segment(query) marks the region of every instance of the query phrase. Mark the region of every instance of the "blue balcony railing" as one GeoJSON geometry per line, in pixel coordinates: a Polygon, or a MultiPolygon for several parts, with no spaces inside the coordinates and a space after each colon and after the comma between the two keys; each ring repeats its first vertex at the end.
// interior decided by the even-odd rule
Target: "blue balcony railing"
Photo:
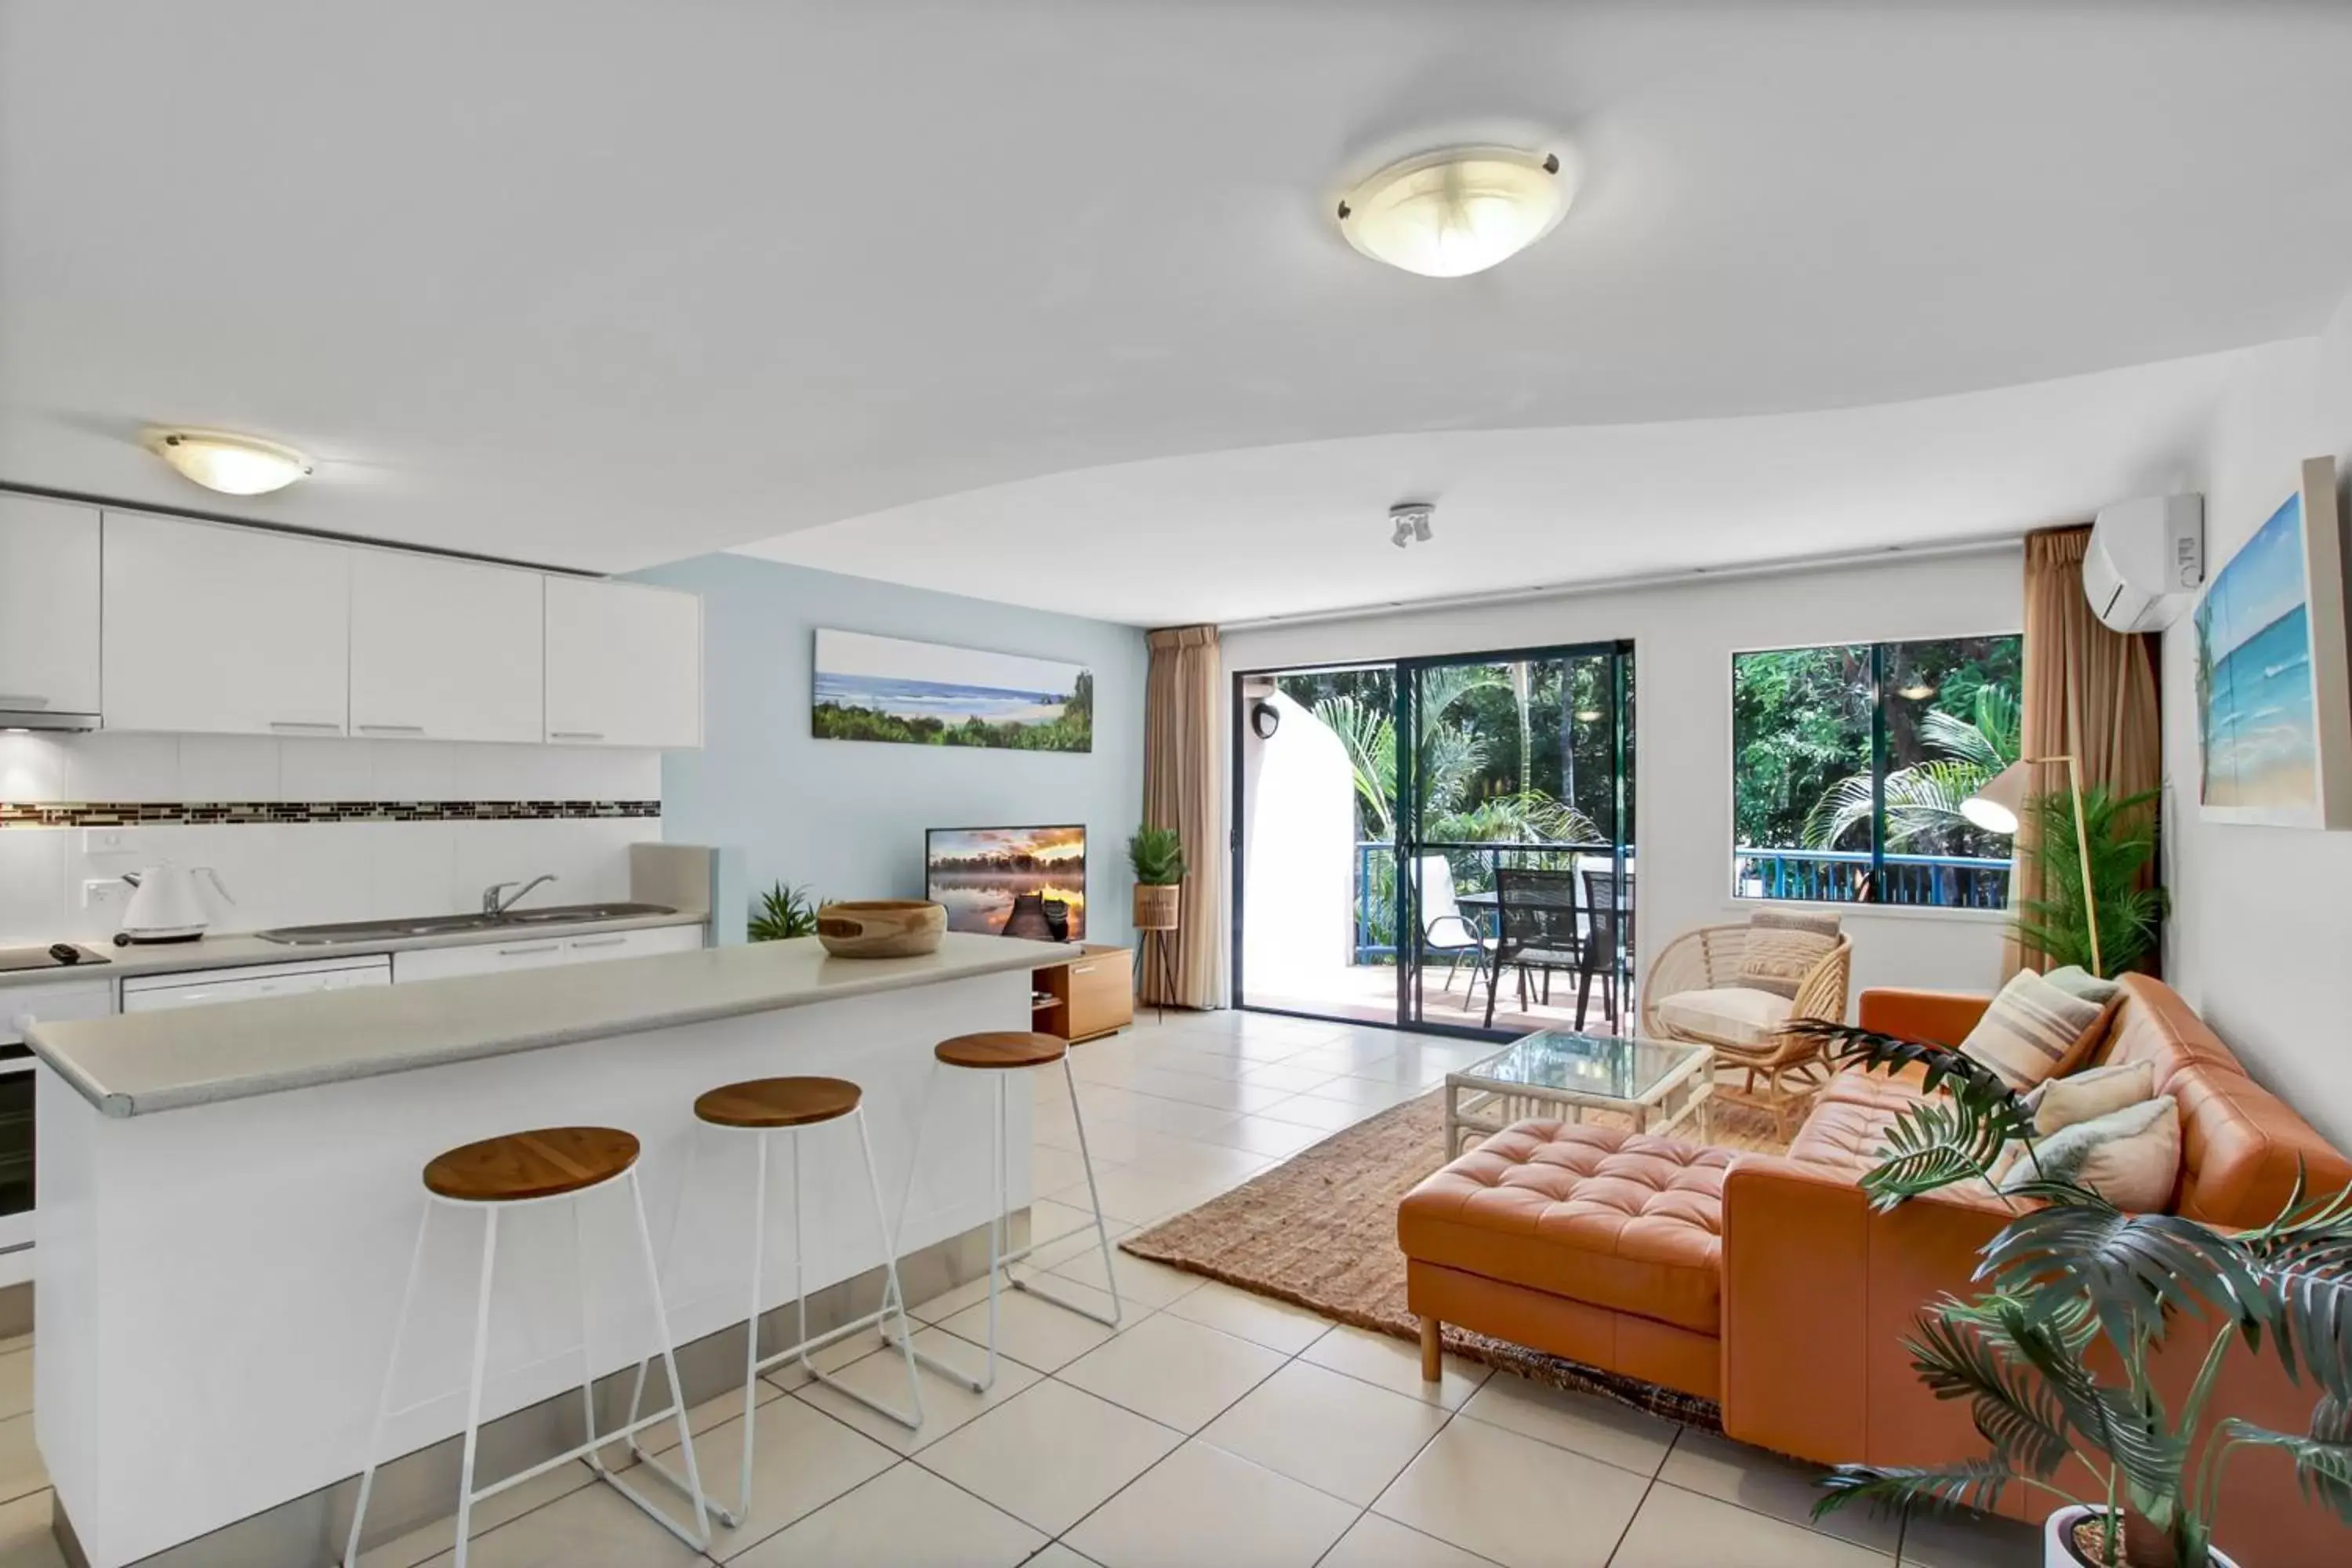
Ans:
{"type": "Polygon", "coordinates": [[[1739,848],[1734,854],[1737,895],[1743,898],[1832,902],[1869,902],[1900,906],[1991,910],[2007,909],[2012,862],[2005,858],[1887,853],[1874,890],[1873,856],[1866,850],[1793,850],[1739,848]]]}
{"type": "MultiPolygon", "coordinates": [[[[1444,854],[1453,868],[1455,896],[1489,892],[1495,888],[1496,868],[1571,869],[1581,857],[1588,865],[1595,856],[1605,860],[1613,853],[1609,844],[1508,841],[1449,841],[1421,845],[1418,852],[1426,855],[1444,854]]],[[[1394,937],[1396,852],[1393,845],[1384,841],[1360,841],[1355,845],[1354,917],[1354,961],[1360,964],[1393,962],[1397,950],[1394,937]]]]}

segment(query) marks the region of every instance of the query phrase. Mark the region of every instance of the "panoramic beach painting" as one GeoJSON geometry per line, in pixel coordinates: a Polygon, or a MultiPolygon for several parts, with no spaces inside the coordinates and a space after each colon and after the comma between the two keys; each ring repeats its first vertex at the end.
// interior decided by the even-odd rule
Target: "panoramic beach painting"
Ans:
{"type": "Polygon", "coordinates": [[[821,739],[1075,752],[1091,752],[1093,683],[1090,672],[1079,665],[844,631],[819,629],[815,634],[813,732],[821,739]]]}
{"type": "Polygon", "coordinates": [[[946,907],[950,930],[1054,941],[1076,941],[1085,934],[1086,834],[1083,826],[933,829],[927,835],[927,898],[946,907]]]}
{"type": "Polygon", "coordinates": [[[2345,826],[2341,803],[2352,784],[2346,752],[2352,745],[2352,713],[2347,712],[2344,582],[2335,511],[2333,464],[2321,460],[2306,467],[2305,484],[2279,506],[2212,581],[2194,616],[2197,691],[2202,761],[2201,800],[2208,816],[2225,820],[2308,826],[2345,826]]]}

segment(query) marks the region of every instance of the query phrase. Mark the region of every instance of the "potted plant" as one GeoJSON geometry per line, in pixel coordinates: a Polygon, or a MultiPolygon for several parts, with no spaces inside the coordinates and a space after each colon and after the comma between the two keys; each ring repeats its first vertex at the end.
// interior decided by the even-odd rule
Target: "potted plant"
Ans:
{"type": "Polygon", "coordinates": [[[1858,1501],[1899,1508],[1992,1507],[2011,1485],[2030,1487],[2061,1500],[2044,1531],[2049,1568],[2229,1568],[2211,1543],[2221,1471],[2235,1452],[2250,1446],[2285,1450],[2305,1490],[2352,1523],[2352,1190],[2306,1205],[2300,1183],[2279,1216],[2260,1230],[2228,1235],[2176,1215],[2125,1213],[2088,1188],[2042,1176],[2034,1148],[2032,1112],[1991,1070],[1957,1051],[1838,1025],[1805,1021],[1793,1026],[1823,1040],[1842,1061],[1873,1069],[1922,1067],[1929,1091],[1888,1130],[1885,1158],[1861,1183],[1878,1210],[1958,1183],[1988,1180],[2003,1151],[2018,1143],[2035,1177],[2005,1194],[2015,1215],[1981,1251],[1975,1300],[1943,1299],[1924,1309],[1909,1349],[1921,1379],[1941,1398],[1969,1400],[1986,1457],[1927,1468],[1843,1465],[1825,1478],[1816,1515],[1858,1501]],[[2273,1431],[2209,1407],[2220,1367],[2238,1352],[2276,1355],[2292,1381],[2315,1384],[2318,1394],[2307,1433],[2273,1431]],[[2150,1352],[2190,1337],[2204,1346],[2198,1376],[2178,1405],[2168,1405],[2152,1374],[2150,1352]],[[2075,1497],[2059,1483],[2068,1459],[2078,1458],[2104,1483],[2097,1496],[2075,1497]]]}
{"type": "Polygon", "coordinates": [[[2047,955],[2053,965],[2074,964],[2109,979],[2135,967],[2154,947],[2168,901],[2162,889],[2142,886],[2141,877],[2155,853],[2155,791],[2116,796],[2099,784],[2082,791],[2083,822],[2101,942],[2095,963],[2084,888],[2083,856],[2077,852],[2074,805],[2066,791],[2031,796],[2023,810],[2032,830],[2021,839],[2021,848],[2039,864],[2043,897],[2021,900],[2013,931],[2021,945],[2047,955]]]}
{"type": "Polygon", "coordinates": [[[816,901],[809,896],[804,887],[792,887],[779,881],[754,901],[745,931],[749,942],[759,942],[807,937],[816,934],[816,901]]]}
{"type": "Polygon", "coordinates": [[[1188,866],[1179,833],[1173,828],[1143,826],[1129,840],[1129,854],[1136,882],[1133,893],[1133,926],[1138,931],[1175,930],[1179,923],[1181,883],[1188,866]]]}

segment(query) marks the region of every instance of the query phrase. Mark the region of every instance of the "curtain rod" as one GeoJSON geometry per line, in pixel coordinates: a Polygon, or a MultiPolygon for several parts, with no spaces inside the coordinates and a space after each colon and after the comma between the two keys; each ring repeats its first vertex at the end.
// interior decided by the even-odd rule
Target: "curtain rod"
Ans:
{"type": "Polygon", "coordinates": [[[1231,620],[1217,623],[1221,634],[1365,618],[1390,614],[1412,614],[1581,596],[1658,587],[1773,576],[1810,571],[1996,553],[2021,549],[2023,534],[1790,558],[1722,567],[1692,567],[1574,584],[1559,584],[1410,600],[1391,601],[1287,615],[1231,620]]]}

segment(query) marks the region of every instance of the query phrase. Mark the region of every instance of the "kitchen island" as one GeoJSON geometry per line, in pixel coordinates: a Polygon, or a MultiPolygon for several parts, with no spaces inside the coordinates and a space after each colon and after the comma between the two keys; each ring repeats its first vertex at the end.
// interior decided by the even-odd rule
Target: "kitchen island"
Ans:
{"type": "MultiPolygon", "coordinates": [[[[690,1201],[679,1206],[698,1093],[730,1080],[783,1074],[836,1075],[862,1084],[887,1197],[910,1193],[899,1252],[924,1279],[979,1271],[971,1237],[988,1222],[986,1086],[941,1074],[917,1170],[908,1169],[934,1043],[958,1032],[1028,1027],[1031,971],[1076,949],[950,932],[935,955],[850,962],[798,941],[32,1027],[28,1039],[43,1063],[36,1422],[64,1533],[94,1568],[116,1568],[224,1531],[184,1553],[184,1561],[313,1563],[331,1560],[348,1516],[421,1204],[423,1163],[456,1144],[535,1126],[602,1123],[635,1132],[657,1245],[679,1215],[667,1305],[691,1398],[739,1380],[751,1194],[749,1141],[709,1139],[697,1146],[690,1201]]],[[[582,1333],[572,1216],[558,1205],[503,1226],[485,1408],[485,1466],[501,1474],[576,1440],[582,1333]]],[[[455,1508],[450,1437],[461,1429],[479,1227],[446,1211],[435,1217],[384,1453],[415,1457],[380,1479],[368,1534],[384,1537],[455,1508]]],[[[818,1129],[806,1150],[807,1283],[812,1300],[866,1285],[883,1260],[851,1129],[818,1129]]],[[[625,1199],[583,1204],[591,1362],[600,1376],[634,1367],[655,1342],[625,1199]]],[[[791,1299],[791,1268],[773,1258],[767,1299],[791,1299]]],[[[1013,1147],[1026,1146],[1029,1105],[1015,1096],[1013,1147]]],[[[793,1197],[780,1176],[770,1215],[793,1197]]],[[[1013,1206],[1030,1201],[1017,1165],[1013,1206]]]]}

